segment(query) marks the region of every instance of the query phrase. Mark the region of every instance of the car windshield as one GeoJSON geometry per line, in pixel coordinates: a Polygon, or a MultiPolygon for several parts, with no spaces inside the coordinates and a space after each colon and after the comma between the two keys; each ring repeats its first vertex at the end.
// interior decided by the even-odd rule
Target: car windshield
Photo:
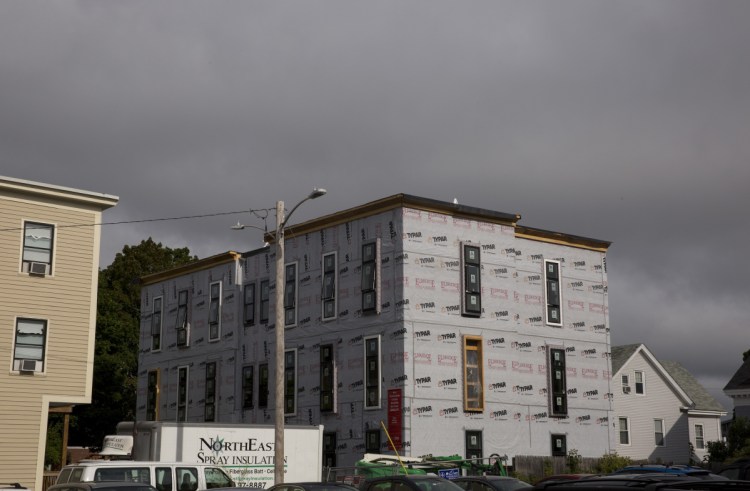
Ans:
{"type": "Polygon", "coordinates": [[[463,491],[461,487],[451,482],[446,480],[436,479],[414,479],[414,484],[419,487],[420,491],[463,491]]]}

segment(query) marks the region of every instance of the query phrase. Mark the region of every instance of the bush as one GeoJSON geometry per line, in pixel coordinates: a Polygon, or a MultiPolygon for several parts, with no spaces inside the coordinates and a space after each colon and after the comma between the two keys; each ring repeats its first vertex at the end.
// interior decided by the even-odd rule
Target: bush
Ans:
{"type": "Polygon", "coordinates": [[[620,456],[615,452],[606,454],[601,457],[597,465],[597,472],[601,474],[608,474],[631,464],[632,460],[628,457],[624,456],[620,456]]]}

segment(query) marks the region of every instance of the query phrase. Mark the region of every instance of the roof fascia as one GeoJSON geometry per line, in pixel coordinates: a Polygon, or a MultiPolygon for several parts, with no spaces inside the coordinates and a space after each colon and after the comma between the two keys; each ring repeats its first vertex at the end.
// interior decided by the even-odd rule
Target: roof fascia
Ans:
{"type": "Polygon", "coordinates": [[[34,196],[43,197],[49,200],[71,202],[81,205],[93,206],[102,210],[115,206],[120,199],[116,196],[71,188],[0,176],[0,189],[9,193],[24,196],[34,196]]]}
{"type": "Polygon", "coordinates": [[[203,259],[175,268],[161,272],[151,274],[141,277],[140,284],[145,286],[157,283],[195,272],[208,269],[212,267],[237,261],[243,256],[239,253],[234,251],[229,251],[224,253],[213,256],[203,259]]]}
{"type": "Polygon", "coordinates": [[[606,241],[556,232],[518,225],[516,228],[516,236],[525,239],[575,247],[605,253],[611,244],[611,241],[606,241]]]}
{"type": "Polygon", "coordinates": [[[680,386],[671,376],[645,345],[641,344],[634,352],[633,356],[640,352],[653,365],[658,374],[662,376],[677,394],[689,405],[694,405],[694,402],[680,386]]]}

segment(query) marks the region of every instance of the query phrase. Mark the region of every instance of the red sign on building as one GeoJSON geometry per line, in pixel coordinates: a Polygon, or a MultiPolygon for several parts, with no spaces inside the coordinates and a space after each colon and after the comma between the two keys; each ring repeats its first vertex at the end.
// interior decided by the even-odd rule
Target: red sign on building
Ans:
{"type": "Polygon", "coordinates": [[[397,450],[402,449],[402,432],[403,410],[403,402],[402,389],[398,388],[394,389],[389,389],[387,393],[387,404],[388,432],[393,443],[397,450]]]}

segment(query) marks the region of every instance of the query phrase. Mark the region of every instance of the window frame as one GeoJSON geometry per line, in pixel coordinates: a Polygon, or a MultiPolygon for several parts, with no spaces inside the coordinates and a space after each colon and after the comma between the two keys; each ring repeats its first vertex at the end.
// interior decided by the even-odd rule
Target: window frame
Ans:
{"type": "Polygon", "coordinates": [[[213,361],[205,363],[205,386],[204,409],[204,422],[212,422],[216,421],[216,414],[217,392],[218,388],[217,383],[217,362],[213,361]]]}
{"type": "Polygon", "coordinates": [[[555,457],[556,456],[564,457],[567,456],[567,434],[551,434],[551,456],[555,457]]]}
{"type": "Polygon", "coordinates": [[[258,408],[267,408],[268,406],[270,382],[270,368],[268,362],[258,364],[258,408]]]}
{"type": "Polygon", "coordinates": [[[242,410],[254,409],[254,365],[246,365],[242,367],[242,410]]]}
{"type": "Polygon", "coordinates": [[[483,459],[483,430],[472,430],[466,429],[464,433],[465,453],[466,459],[483,459]],[[475,442],[471,441],[475,438],[475,442]]]}
{"type": "Polygon", "coordinates": [[[364,355],[364,410],[371,410],[380,409],[382,404],[382,385],[381,381],[382,377],[382,362],[381,358],[382,348],[380,335],[374,335],[372,336],[365,336],[363,345],[364,355]],[[370,392],[374,390],[376,403],[370,403],[370,392]],[[371,353],[368,352],[371,346],[374,346],[376,353],[371,353]]]}
{"type": "Polygon", "coordinates": [[[636,395],[645,395],[645,372],[641,370],[635,370],[634,373],[634,391],[636,395]],[[640,383],[638,380],[640,374],[640,383]]]}
{"type": "Polygon", "coordinates": [[[323,253],[321,261],[321,320],[326,321],[337,319],[338,305],[338,297],[337,293],[338,283],[338,256],[336,251],[323,253]],[[327,258],[332,258],[332,270],[327,264],[327,258]],[[330,281],[330,285],[326,284],[330,281]]]}
{"type": "Polygon", "coordinates": [[[337,403],[336,397],[337,393],[336,388],[336,374],[335,353],[334,344],[330,343],[320,345],[320,388],[319,405],[321,413],[336,413],[337,403]]]}
{"type": "Polygon", "coordinates": [[[652,421],[654,421],[654,443],[656,447],[666,447],[665,441],[664,424],[664,420],[660,418],[656,418],[652,421]],[[657,425],[659,423],[661,431],[657,431],[657,425]]]}
{"type": "Polygon", "coordinates": [[[177,375],[178,380],[177,385],[177,401],[176,422],[186,422],[187,420],[189,393],[189,366],[184,365],[182,366],[178,366],[177,375]]]}
{"type": "Polygon", "coordinates": [[[621,382],[622,390],[623,394],[630,394],[632,389],[631,388],[629,380],[630,380],[629,375],[627,374],[622,374],[621,377],[621,382]]]}
{"type": "Polygon", "coordinates": [[[483,351],[482,336],[463,335],[463,372],[464,388],[463,395],[464,411],[475,413],[483,412],[485,403],[484,378],[483,351]],[[476,352],[476,364],[470,363],[470,353],[476,352]],[[476,387],[478,396],[470,396],[470,387],[476,387]],[[472,375],[470,369],[476,369],[476,375],[472,375]]]}
{"type": "Polygon", "coordinates": [[[297,372],[298,362],[297,348],[285,349],[284,358],[284,416],[293,416],[297,414],[297,404],[298,376],[297,372]]]}
{"type": "Polygon", "coordinates": [[[149,421],[159,421],[160,389],[160,369],[154,369],[148,370],[146,379],[147,383],[146,398],[146,419],[149,421]]]}
{"type": "Polygon", "coordinates": [[[545,324],[554,327],[563,327],[563,317],[562,306],[563,304],[561,287],[562,273],[561,262],[556,260],[549,260],[545,259],[543,262],[544,274],[543,272],[544,280],[545,316],[545,324]],[[552,313],[557,309],[559,320],[555,322],[552,313]],[[550,266],[555,266],[551,271],[550,266]]]}
{"type": "Polygon", "coordinates": [[[703,424],[694,424],[695,440],[695,448],[700,450],[704,450],[706,448],[705,443],[705,433],[703,424]]]}
{"type": "Polygon", "coordinates": [[[177,347],[188,347],[190,344],[190,290],[186,288],[177,291],[177,313],[175,321],[175,327],[177,335],[177,347]]]}
{"type": "Polygon", "coordinates": [[[30,275],[43,276],[52,275],[55,253],[56,225],[47,223],[30,220],[24,220],[22,229],[21,252],[21,271],[30,275]],[[49,248],[27,245],[28,233],[30,226],[40,229],[44,228],[49,230],[49,248]],[[40,263],[46,265],[44,274],[36,274],[31,271],[31,263],[40,263]],[[48,255],[48,260],[39,260],[36,258],[27,257],[27,254],[31,255],[35,254],[44,253],[48,255]]]}
{"type": "Polygon", "coordinates": [[[380,428],[375,429],[365,429],[365,452],[370,453],[381,453],[382,451],[380,447],[382,442],[381,436],[381,432],[380,428]]]}
{"type": "Polygon", "coordinates": [[[284,291],[284,328],[290,328],[297,326],[298,316],[298,298],[299,290],[298,277],[299,273],[298,262],[294,262],[286,263],[284,269],[284,282],[285,286],[284,291]]]}
{"type": "Polygon", "coordinates": [[[222,297],[223,289],[222,281],[215,281],[209,283],[209,316],[208,323],[209,329],[208,342],[214,342],[221,340],[222,297]]]}
{"type": "Polygon", "coordinates": [[[551,417],[566,417],[568,413],[567,388],[566,353],[564,348],[558,347],[548,346],[548,377],[549,408],[551,417]]]}
{"type": "Polygon", "coordinates": [[[259,302],[260,306],[259,315],[259,322],[262,324],[268,324],[270,316],[270,279],[264,279],[260,281],[259,288],[259,302]]]}
{"type": "Polygon", "coordinates": [[[163,323],[163,314],[164,296],[157,296],[152,299],[151,330],[151,352],[161,352],[161,347],[163,323]],[[156,308],[158,303],[158,309],[156,308]]]}
{"type": "Polygon", "coordinates": [[[244,285],[243,290],[243,324],[246,326],[251,326],[255,325],[256,319],[256,282],[252,282],[244,285]]]}
{"type": "Polygon", "coordinates": [[[460,242],[461,286],[461,315],[465,317],[480,318],[482,313],[482,299],[481,272],[482,268],[481,259],[481,247],[479,243],[474,243],[466,241],[460,242]],[[476,252],[476,257],[471,253],[476,252]],[[474,275],[476,275],[476,279],[474,281],[474,275]],[[472,306],[476,303],[476,307],[472,306]]]}
{"type": "Polygon", "coordinates": [[[381,310],[381,291],[380,287],[381,279],[381,243],[379,238],[374,240],[369,240],[362,243],[361,250],[361,310],[364,315],[380,314],[381,310]],[[372,281],[367,281],[370,275],[369,271],[372,271],[372,281]]]}
{"type": "Polygon", "coordinates": [[[31,360],[35,361],[35,369],[29,372],[34,374],[46,372],[46,364],[47,346],[49,338],[49,321],[44,319],[25,317],[16,317],[13,334],[12,368],[14,372],[25,373],[28,371],[21,369],[24,360],[31,360]],[[25,327],[35,326],[41,330],[41,335],[34,332],[28,332],[22,335],[37,336],[41,336],[41,343],[19,342],[20,327],[19,323],[24,323],[25,327]],[[25,350],[41,353],[39,355],[29,356],[19,356],[19,346],[23,352],[25,350]]]}
{"type": "Polygon", "coordinates": [[[627,446],[631,446],[630,430],[629,417],[618,417],[618,428],[617,426],[618,434],[618,441],[620,445],[627,446]],[[627,441],[623,444],[623,435],[627,441]],[[625,425],[623,429],[623,421],[625,425]]]}

